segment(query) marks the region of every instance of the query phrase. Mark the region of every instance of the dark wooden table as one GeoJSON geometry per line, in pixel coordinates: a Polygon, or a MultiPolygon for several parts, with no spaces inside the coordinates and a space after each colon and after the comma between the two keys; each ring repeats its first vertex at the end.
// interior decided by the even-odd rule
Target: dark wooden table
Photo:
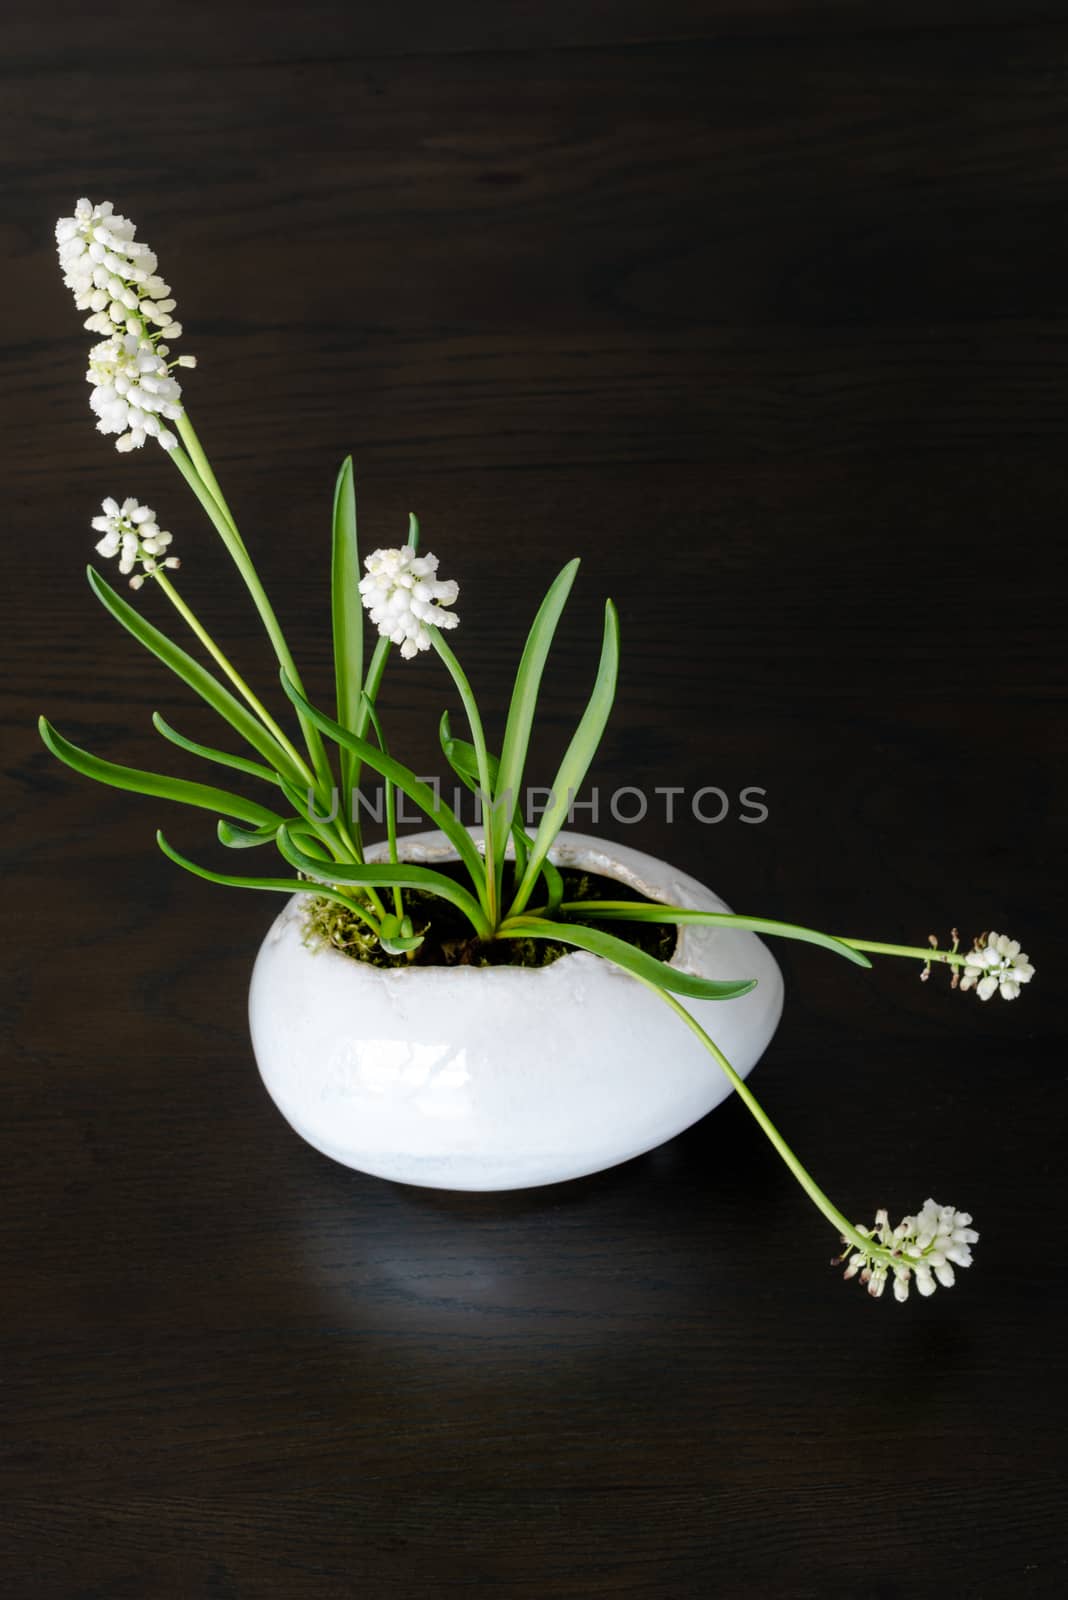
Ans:
{"type": "MultiPolygon", "coordinates": [[[[465,1597],[1037,1597],[1064,1593],[1062,838],[1066,338],[1068,25],[1054,0],[906,0],[895,8],[785,0],[442,7],[16,4],[2,22],[3,443],[6,472],[4,1039],[1,1591],[15,1600],[218,1600],[465,1597]],[[875,1303],[827,1267],[836,1242],[736,1102],[653,1154],[595,1178],[531,1193],[466,1197],[390,1186],[331,1164],[292,1135],[260,1088],[246,1035],[246,978],[271,908],[182,878],[153,849],[154,827],[208,856],[210,821],[78,782],[45,756],[32,726],[39,709],[103,754],[140,766],[164,759],[150,711],[206,733],[174,681],[137,652],[84,590],[90,519],[103,495],[132,493],[155,505],[182,550],[184,587],[259,682],[271,683],[252,617],[176,476],[155,448],[123,459],[91,430],[80,325],[54,267],[51,222],[81,194],[114,199],[159,251],[200,365],[186,395],[317,693],[328,693],[327,535],[333,472],[346,449],[357,454],[363,541],[398,542],[410,506],[463,588],[463,653],[495,725],[534,598],[567,556],[587,557],[539,728],[538,762],[551,763],[593,664],[602,594],[621,605],[626,669],[599,782],[767,789],[768,821],[604,827],[702,876],[735,905],[886,940],[1002,927],[1025,941],[1040,977],[1017,1005],[981,1004],[894,963],[864,975],[802,946],[782,949],[788,1009],[753,1085],[822,1182],[857,1221],[938,1198],[972,1210],[983,1233],[974,1268],[929,1302],[875,1303]]],[[[388,682],[393,740],[430,771],[442,680],[426,659],[388,682]]]]}

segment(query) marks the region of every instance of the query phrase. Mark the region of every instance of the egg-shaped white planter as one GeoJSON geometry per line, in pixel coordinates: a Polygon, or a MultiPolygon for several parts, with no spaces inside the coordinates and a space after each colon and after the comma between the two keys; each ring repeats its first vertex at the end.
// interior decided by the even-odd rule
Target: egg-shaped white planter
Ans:
{"type": "MultiPolygon", "coordinates": [[[[250,1018],[254,1051],[266,1089],[295,1131],[324,1154],[363,1172],[416,1185],[458,1190],[505,1190],[548,1184],[600,1171],[651,1149],[683,1131],[726,1098],[731,1088],[699,1041],[657,995],[602,958],[576,951],[541,969],[500,966],[375,968],[330,949],[309,950],[302,940],[301,896],[295,896],[279,915],[260,948],[251,983],[250,1018]]],[[[729,927],[680,927],[672,965],[714,979],[757,978],[757,989],[731,1001],[682,1000],[744,1076],[767,1048],[781,1014],[783,987],[778,965],[756,935],[729,927]]],[[[601,873],[662,901],[715,912],[730,909],[695,879],[638,850],[574,833],[562,833],[552,854],[557,864],[601,873]]],[[[403,837],[400,854],[413,862],[440,863],[456,856],[439,832],[403,837]]]]}

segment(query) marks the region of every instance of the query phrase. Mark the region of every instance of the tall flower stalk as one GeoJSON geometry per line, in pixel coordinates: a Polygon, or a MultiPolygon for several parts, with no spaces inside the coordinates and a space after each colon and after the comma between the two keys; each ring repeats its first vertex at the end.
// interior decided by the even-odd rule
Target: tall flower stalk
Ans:
{"type": "MultiPolygon", "coordinates": [[[[183,333],[170,287],[157,272],[158,259],[148,245],[136,239],[136,226],[107,202],[96,204],[81,198],[71,216],[60,219],[55,228],[59,262],[78,309],[89,311],[85,329],[106,336],[90,353],[87,379],[93,386],[91,402],[100,432],[117,435],[116,448],[122,453],[138,448],[154,437],[174,462],[216,529],[248,589],[282,668],[299,687],[302,682],[279,622],[187,413],[175,369],[196,367],[196,357],[186,354],[171,359],[171,342],[183,333]],[[175,423],[178,436],[162,422],[175,423]]],[[[302,728],[322,799],[330,791],[332,775],[319,731],[302,721],[302,728]]]]}
{"type": "Polygon", "coordinates": [[[458,628],[458,583],[439,577],[437,557],[420,549],[419,522],[411,517],[406,544],[376,549],[360,567],[352,461],[343,462],[335,488],[332,523],[331,610],[335,672],[334,715],[311,702],[239,527],[185,409],[178,371],[195,366],[194,357],[170,353],[182,330],[155,256],[113,206],[82,201],[55,229],[61,267],[90,331],[103,337],[90,353],[88,377],[97,426],[125,454],[154,439],[173,461],[237,567],[275,651],[284,692],[303,734],[303,753],[186,601],[171,575],[180,563],[151,506],[107,498],[93,524],[100,556],[116,560],[134,592],[154,584],[194,638],[209,665],[189,654],[90,569],[92,591],[118,623],[213,710],[244,747],[240,753],[193,741],[156,713],[152,723],[163,738],[208,764],[260,785],[270,805],[229,788],[117,765],[79,749],[41,718],[41,737],[60,761],[95,780],[214,813],[219,841],[230,850],[275,849],[283,865],[277,873],[220,873],[187,859],[158,832],[159,847],[176,865],[209,882],[271,893],[298,894],[355,930],[345,943],[354,956],[405,966],[421,960],[434,904],[446,901],[470,926],[462,958],[478,962],[491,946],[550,941],[610,962],[659,996],[701,1044],[845,1248],[837,1263],[878,1297],[891,1281],[896,1300],[950,1286],[978,1237],[969,1215],[932,1201],[893,1227],[884,1208],[871,1228],[852,1223],[819,1187],[685,999],[730,1002],[752,990],[753,979],[703,977],[649,955],[626,932],[636,924],[725,926],[813,944],[865,969],[871,955],[919,959],[924,979],[936,964],[951,968],[953,988],[1015,1000],[1035,972],[1016,940],[984,933],[964,952],[955,933],[948,948],[836,937],[796,923],[633,899],[568,901],[553,849],[595,757],[616,697],[620,627],[612,601],[606,602],[599,657],[586,704],[564,751],[537,828],[528,833],[519,805],[543,673],[579,566],[574,559],[554,578],[533,620],[518,665],[498,753],[491,746],[472,683],[445,634],[458,628]],[[478,796],[484,827],[476,838],[434,788],[391,753],[377,702],[392,651],[407,659],[433,650],[464,713],[467,739],[455,735],[447,708],[438,723],[443,760],[455,778],[478,796]],[[459,875],[400,860],[395,806],[403,794],[439,827],[459,858],[459,875]],[[365,768],[385,784],[385,855],[366,860],[355,796],[365,768]],[[364,645],[365,617],[378,633],[368,660],[364,645]],[[334,760],[345,802],[339,805],[334,760]]]}
{"type": "MultiPolygon", "coordinates": [[[[195,495],[216,530],[247,588],[266,631],[280,667],[296,685],[302,687],[299,673],[280,624],[243,539],[221,493],[187,416],[183,411],[177,423],[179,433],[189,450],[188,454],[178,445],[170,451],[170,457],[195,495]]],[[[321,737],[314,726],[301,715],[299,720],[311,760],[315,769],[316,786],[322,799],[329,794],[333,777],[321,737]]]]}

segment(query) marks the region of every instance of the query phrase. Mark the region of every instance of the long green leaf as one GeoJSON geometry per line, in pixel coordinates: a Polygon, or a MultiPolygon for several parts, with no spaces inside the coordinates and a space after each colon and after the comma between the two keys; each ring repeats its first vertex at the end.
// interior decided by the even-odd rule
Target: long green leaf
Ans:
{"type": "Polygon", "coordinates": [[[332,900],[343,905],[356,916],[374,926],[372,919],[346,895],[319,883],[311,884],[301,880],[254,877],[216,873],[198,865],[182,855],[170,845],[160,830],[156,836],[159,848],[173,862],[199,878],[219,885],[287,893],[305,893],[332,900]]]}
{"type": "Polygon", "coordinates": [[[553,842],[567,820],[573,799],[585,778],[601,740],[615,698],[619,661],[619,635],[618,614],[610,599],[606,604],[602,649],[594,686],[585,710],[559,768],[548,805],[542,816],[533,844],[525,873],[509,914],[514,917],[525,907],[553,842]]]}
{"type": "Polygon", "coordinates": [[[171,743],[201,758],[277,785],[279,776],[274,769],[240,756],[236,756],[198,743],[178,732],[157,711],[152,716],[153,727],[171,743]]]}
{"type": "Polygon", "coordinates": [[[608,960],[647,982],[673,993],[711,1000],[730,1000],[748,993],[756,987],[756,980],[721,981],[701,978],[678,970],[621,939],[597,929],[521,916],[502,924],[499,937],[518,938],[528,937],[568,944],[608,960]]]}
{"type": "Polygon", "coordinates": [[[330,884],[345,884],[357,887],[405,887],[420,888],[450,902],[465,914],[481,938],[489,937],[490,930],[483,909],[475,897],[449,877],[426,867],[386,861],[360,864],[324,862],[309,857],[296,843],[284,825],[279,828],[277,838],[279,851],[289,863],[317,880],[330,884]]]}
{"type": "Polygon", "coordinates": [[[563,568],[548,590],[539,608],[527,638],[513,688],[495,785],[492,824],[494,840],[494,858],[500,865],[511,826],[517,815],[530,737],[544,668],[560,618],[569,596],[580,564],[576,557],[563,568]]]}
{"type": "MultiPolygon", "coordinates": [[[[358,586],[360,578],[355,491],[352,458],[346,457],[337,477],[333,509],[331,593],[337,712],[338,723],[351,731],[358,731],[357,718],[363,691],[363,606],[358,586]]],[[[341,777],[343,793],[347,796],[351,793],[354,756],[350,750],[341,749],[341,777]]]]}
{"type": "Polygon", "coordinates": [[[384,778],[389,778],[430,818],[435,822],[453,845],[469,872],[473,883],[478,887],[485,882],[484,863],[470,836],[450,807],[407,767],[376,749],[370,742],[351,733],[308,702],[283,671],[280,677],[286,693],[313,723],[341,746],[349,748],[368,766],[384,778]]]}
{"type": "Polygon", "coordinates": [[[773,936],[779,936],[823,947],[862,967],[871,968],[871,961],[839,940],[816,930],[771,919],[723,913],[716,913],[649,902],[576,901],[562,903],[559,908],[562,913],[597,920],[632,921],[678,925],[718,925],[736,927],[773,936]]]}
{"type": "Polygon", "coordinates": [[[299,780],[301,775],[291,758],[251,712],[198,662],[142,616],[108,585],[109,584],[90,566],[87,571],[90,587],[102,604],[131,635],[198,694],[277,770],[299,780]]]}
{"type": "Polygon", "coordinates": [[[242,797],[215,787],[116,764],[95,756],[66,740],[42,715],[38,725],[42,740],[54,756],[80,774],[110,786],[226,814],[256,825],[267,823],[278,824],[282,819],[268,809],[242,797]]]}

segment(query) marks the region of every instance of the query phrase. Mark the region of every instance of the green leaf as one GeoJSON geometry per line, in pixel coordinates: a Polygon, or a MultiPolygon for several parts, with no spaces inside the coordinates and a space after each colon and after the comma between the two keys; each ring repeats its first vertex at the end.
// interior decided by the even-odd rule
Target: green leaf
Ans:
{"type": "MultiPolygon", "coordinates": [[[[226,847],[236,849],[254,848],[276,841],[277,823],[266,824],[259,828],[249,830],[219,819],[217,826],[217,838],[226,847]]],[[[282,819],[294,835],[315,838],[314,832],[308,823],[298,816],[282,819]]],[[[323,859],[330,859],[324,849],[323,859]]]]}
{"type": "Polygon", "coordinates": [[[518,915],[526,905],[552,845],[567,820],[572,801],[585,778],[601,740],[615,698],[619,661],[619,635],[618,616],[611,600],[606,602],[602,649],[595,683],[583,715],[565,754],[553,785],[552,794],[536,833],[525,873],[509,915],[518,915]]]}
{"type": "Polygon", "coordinates": [[[266,844],[273,843],[276,837],[277,826],[272,822],[250,830],[232,824],[221,818],[217,824],[217,837],[224,846],[233,849],[255,848],[266,844]]]}
{"type": "Polygon", "coordinates": [[[342,746],[352,750],[361,761],[384,778],[388,778],[400,789],[430,818],[434,821],[454,846],[476,886],[485,882],[484,863],[470,836],[449,806],[407,767],[376,749],[371,743],[349,732],[309,703],[297,689],[283,669],[281,680],[287,694],[315,725],[342,746]]]}
{"type": "Polygon", "coordinates": [[[378,932],[380,945],[389,954],[401,954],[419,948],[423,942],[423,936],[414,934],[411,918],[407,916],[393,916],[387,915],[381,919],[378,932]]]}
{"type": "Polygon", "coordinates": [[[87,573],[90,586],[102,604],[128,632],[199,695],[278,771],[299,779],[301,775],[288,754],[257,718],[208,671],[121,598],[93,568],[89,566],[87,573]]]}
{"type": "Polygon", "coordinates": [[[635,921],[676,925],[713,925],[732,926],[771,936],[779,936],[813,944],[827,949],[862,967],[871,968],[871,962],[864,956],[836,938],[808,928],[775,920],[724,913],[714,913],[688,908],[675,907],[654,902],[616,902],[579,901],[562,903],[559,909],[564,914],[592,918],[596,920],[635,921]]]}
{"type": "Polygon", "coordinates": [[[261,779],[274,785],[278,785],[278,774],[274,769],[240,756],[236,756],[198,743],[179,733],[157,711],[151,716],[154,728],[173,744],[199,757],[261,779]]]}
{"type": "Polygon", "coordinates": [[[547,855],[541,864],[541,873],[545,879],[548,891],[548,909],[550,913],[555,913],[561,904],[564,890],[563,877],[547,855]]]}
{"type": "Polygon", "coordinates": [[[748,993],[756,987],[756,980],[723,981],[699,978],[676,969],[619,938],[596,929],[520,916],[505,922],[499,931],[499,937],[518,938],[528,937],[569,944],[610,961],[644,981],[669,992],[710,1000],[730,1000],[748,993]]]}
{"type": "Polygon", "coordinates": [[[226,814],[258,826],[265,823],[277,825],[282,819],[268,809],[242,797],[212,786],[115,764],[93,755],[68,741],[42,715],[38,724],[42,740],[54,756],[80,774],[110,786],[226,814]]]}
{"type": "MultiPolygon", "coordinates": [[[[453,771],[473,793],[479,793],[478,754],[474,745],[452,735],[449,713],[444,710],[439,723],[439,738],[443,752],[453,771]]],[[[486,758],[492,784],[495,780],[499,764],[497,757],[487,751],[486,758]]]]}
{"type": "MultiPolygon", "coordinates": [[[[363,691],[363,604],[358,585],[360,580],[355,493],[352,458],[347,456],[337,477],[333,509],[332,565],[331,587],[333,639],[338,723],[351,731],[358,731],[357,716],[363,691]]],[[[341,777],[343,793],[348,797],[352,787],[353,752],[342,749],[341,754],[341,777]]]]}
{"type": "Polygon", "coordinates": [[[468,917],[480,937],[488,937],[490,931],[482,908],[475,897],[449,877],[426,867],[386,861],[360,864],[321,861],[309,856],[298,846],[284,825],[278,828],[277,840],[279,851],[290,864],[320,882],[349,885],[356,887],[407,887],[418,888],[451,902],[468,917]]]}
{"type": "Polygon", "coordinates": [[[511,826],[516,818],[531,732],[544,668],[560,618],[572,588],[580,563],[575,558],[562,569],[545,595],[528,635],[513,688],[494,792],[492,819],[495,861],[501,862],[511,826]]]}
{"type": "Polygon", "coordinates": [[[310,894],[335,901],[343,905],[355,915],[374,927],[374,921],[347,896],[324,885],[313,884],[297,879],[283,879],[221,874],[202,867],[183,856],[170,845],[161,831],[157,831],[156,839],[160,849],[171,861],[197,877],[223,886],[280,892],[290,894],[299,893],[310,894]]]}
{"type": "Polygon", "coordinates": [[[423,935],[397,936],[379,930],[379,942],[383,951],[391,955],[400,955],[419,948],[424,943],[423,935]]]}
{"type": "Polygon", "coordinates": [[[339,850],[344,851],[337,837],[333,824],[318,817],[314,808],[315,795],[306,787],[302,789],[280,778],[280,787],[300,823],[292,831],[311,835],[321,842],[325,851],[325,858],[333,859],[339,850]]]}

